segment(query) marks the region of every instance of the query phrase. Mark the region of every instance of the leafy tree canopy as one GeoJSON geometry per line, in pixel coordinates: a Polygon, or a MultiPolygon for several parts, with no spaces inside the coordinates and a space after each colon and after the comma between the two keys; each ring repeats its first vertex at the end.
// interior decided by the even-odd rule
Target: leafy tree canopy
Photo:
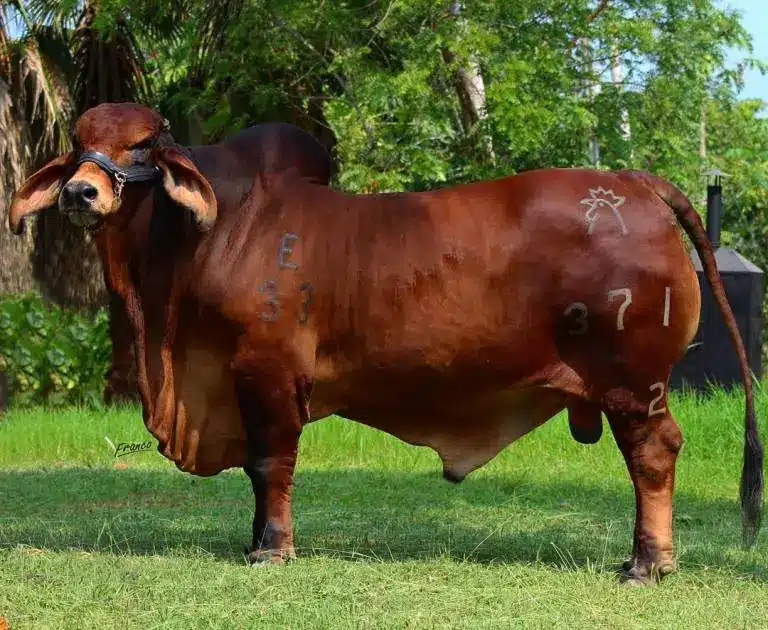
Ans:
{"type": "MultiPolygon", "coordinates": [[[[135,98],[159,107],[172,122],[176,137],[190,143],[214,141],[248,124],[281,118],[308,128],[335,150],[340,166],[337,185],[355,191],[421,189],[548,166],[588,166],[647,169],[672,179],[700,205],[704,197],[704,172],[714,165],[734,174],[727,184],[728,221],[736,234],[748,217],[761,213],[765,200],[764,180],[766,131],[759,103],[738,101],[745,67],[767,67],[751,57],[751,40],[738,14],[718,0],[32,0],[5,4],[26,19],[28,33],[66,33],[69,53],[51,56],[66,73],[76,113],[110,93],[115,100],[135,98]],[[736,69],[726,66],[726,50],[740,47],[746,58],[736,69]]],[[[51,133],[45,146],[52,150],[57,136],[51,133]]]]}

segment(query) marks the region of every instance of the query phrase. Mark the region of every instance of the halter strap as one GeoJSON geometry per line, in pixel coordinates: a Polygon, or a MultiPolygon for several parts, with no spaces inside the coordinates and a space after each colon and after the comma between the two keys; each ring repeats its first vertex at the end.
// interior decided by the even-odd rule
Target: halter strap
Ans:
{"type": "Polygon", "coordinates": [[[81,155],[77,161],[78,165],[87,162],[92,162],[96,164],[113,177],[116,181],[129,182],[135,182],[152,181],[160,176],[160,170],[155,164],[135,164],[125,167],[120,167],[109,157],[97,151],[86,151],[81,155]]]}

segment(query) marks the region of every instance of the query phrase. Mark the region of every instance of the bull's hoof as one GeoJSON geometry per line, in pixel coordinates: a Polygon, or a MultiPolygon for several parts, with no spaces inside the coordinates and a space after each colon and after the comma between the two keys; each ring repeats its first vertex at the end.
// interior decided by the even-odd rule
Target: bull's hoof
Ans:
{"type": "Polygon", "coordinates": [[[657,565],[653,564],[649,565],[636,563],[635,561],[629,560],[624,563],[620,572],[620,581],[623,585],[630,586],[649,586],[660,582],[666,576],[677,571],[676,564],[672,561],[667,561],[657,565]]]}
{"type": "Polygon", "coordinates": [[[650,586],[654,583],[649,574],[637,567],[633,567],[628,570],[622,570],[620,573],[619,581],[621,585],[629,587],[637,587],[650,586]]]}
{"type": "Polygon", "coordinates": [[[247,547],[244,550],[244,556],[249,566],[259,566],[274,565],[283,566],[287,561],[295,560],[296,556],[295,552],[292,548],[283,550],[271,549],[256,549],[249,551],[247,547]]]}

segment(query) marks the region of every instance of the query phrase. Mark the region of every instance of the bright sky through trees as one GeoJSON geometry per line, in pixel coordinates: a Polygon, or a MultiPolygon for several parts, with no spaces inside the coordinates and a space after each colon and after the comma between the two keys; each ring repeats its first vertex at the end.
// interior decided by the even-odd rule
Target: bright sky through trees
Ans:
{"type": "MultiPolygon", "coordinates": [[[[768,63],[768,2],[764,0],[729,0],[727,5],[743,13],[742,22],[753,37],[754,56],[768,63]]],[[[759,71],[753,70],[745,74],[745,87],[740,96],[744,98],[761,98],[768,101],[768,75],[761,75],[759,71]]],[[[736,61],[743,57],[743,51],[734,51],[731,60],[736,61]]]]}

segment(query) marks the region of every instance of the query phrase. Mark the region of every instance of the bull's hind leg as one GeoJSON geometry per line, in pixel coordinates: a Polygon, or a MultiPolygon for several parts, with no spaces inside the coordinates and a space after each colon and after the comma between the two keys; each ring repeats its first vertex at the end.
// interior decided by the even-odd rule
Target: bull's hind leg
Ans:
{"type": "Polygon", "coordinates": [[[672,524],[672,506],[676,459],[682,444],[682,435],[675,420],[666,408],[666,398],[655,406],[651,406],[650,412],[606,412],[614,436],[627,464],[634,487],[636,500],[636,515],[632,559],[624,565],[625,579],[632,582],[641,583],[657,580],[677,569],[673,555],[672,524]]]}

